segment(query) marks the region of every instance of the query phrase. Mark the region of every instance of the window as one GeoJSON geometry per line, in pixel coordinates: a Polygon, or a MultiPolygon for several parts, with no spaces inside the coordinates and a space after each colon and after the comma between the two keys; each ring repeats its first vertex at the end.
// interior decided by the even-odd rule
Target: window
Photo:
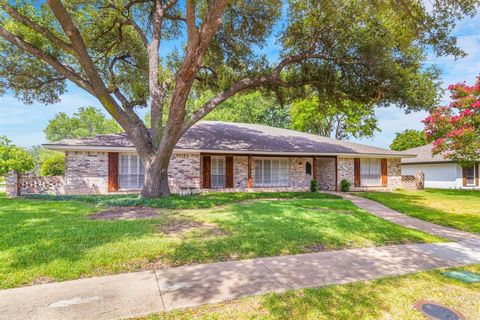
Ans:
{"type": "Polygon", "coordinates": [[[119,155],[119,185],[120,189],[141,189],[144,185],[144,181],[145,177],[144,170],[145,172],[143,161],[140,160],[138,156],[134,155],[119,155]]]}
{"type": "Polygon", "coordinates": [[[225,188],[225,157],[212,157],[211,160],[211,188],[225,188]]]}
{"type": "Polygon", "coordinates": [[[361,159],[361,166],[360,170],[361,176],[361,186],[381,186],[381,159],[361,159]]]}
{"type": "Polygon", "coordinates": [[[282,186],[289,186],[289,159],[256,159],[255,162],[255,186],[271,187],[282,186]]]}
{"type": "Polygon", "coordinates": [[[307,161],[306,166],[306,174],[308,175],[312,175],[312,167],[309,161],[308,163],[307,161]]]}
{"type": "Polygon", "coordinates": [[[476,173],[475,166],[471,165],[473,166],[465,167],[464,170],[466,186],[475,186],[476,184],[476,173]]]}

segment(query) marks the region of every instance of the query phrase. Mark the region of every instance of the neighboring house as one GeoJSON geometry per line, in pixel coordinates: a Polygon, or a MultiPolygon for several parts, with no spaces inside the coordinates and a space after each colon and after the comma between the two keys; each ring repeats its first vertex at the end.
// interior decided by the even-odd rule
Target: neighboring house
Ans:
{"type": "Polygon", "coordinates": [[[425,188],[450,188],[454,189],[467,188],[479,188],[479,164],[463,168],[458,164],[449,159],[445,159],[442,155],[432,155],[432,144],[431,144],[403,151],[404,153],[418,155],[414,158],[402,158],[402,175],[414,175],[420,171],[424,173],[425,177],[425,188]]]}
{"type": "MultiPolygon", "coordinates": [[[[352,182],[352,190],[383,189],[394,189],[401,186],[401,157],[409,157],[404,153],[288,130],[253,124],[201,121],[188,130],[176,145],[169,167],[169,183],[173,192],[185,190],[198,191],[219,190],[223,191],[272,190],[304,190],[308,188],[312,177],[316,179],[321,190],[337,190],[342,179],[352,182]]],[[[98,135],[92,138],[72,139],[44,145],[50,149],[65,152],[66,158],[66,167],[64,181],[65,194],[102,194],[120,192],[137,192],[142,188],[144,181],[144,168],[135,151],[134,147],[125,134],[98,135]]]]}

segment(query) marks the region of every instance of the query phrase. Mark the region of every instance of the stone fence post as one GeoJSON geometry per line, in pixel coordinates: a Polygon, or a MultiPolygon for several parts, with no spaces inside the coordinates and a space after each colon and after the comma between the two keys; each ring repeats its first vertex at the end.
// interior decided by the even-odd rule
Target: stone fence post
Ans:
{"type": "Polygon", "coordinates": [[[425,175],[422,171],[418,171],[416,175],[417,181],[417,190],[424,190],[425,184],[425,175]]]}
{"type": "Polygon", "coordinates": [[[11,171],[7,173],[6,178],[6,196],[9,197],[18,197],[19,195],[19,175],[16,171],[11,171]]]}

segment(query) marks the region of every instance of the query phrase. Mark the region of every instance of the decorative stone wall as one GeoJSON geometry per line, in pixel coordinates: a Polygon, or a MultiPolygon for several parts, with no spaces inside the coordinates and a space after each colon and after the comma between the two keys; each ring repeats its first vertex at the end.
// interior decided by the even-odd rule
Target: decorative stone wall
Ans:
{"type": "Polygon", "coordinates": [[[317,158],[317,177],[316,177],[318,184],[318,189],[326,191],[335,191],[336,172],[335,174],[336,169],[335,158],[317,158]]]}
{"type": "Polygon", "coordinates": [[[200,165],[200,154],[174,154],[171,159],[168,170],[169,181],[169,185],[172,192],[179,193],[182,188],[191,188],[196,190],[200,190],[201,186],[200,165]]]}
{"type": "Polygon", "coordinates": [[[8,197],[14,197],[31,194],[51,194],[60,195],[65,194],[64,184],[64,180],[62,176],[40,177],[32,175],[24,174],[18,174],[14,172],[7,173],[7,186],[6,191],[8,197]]]}
{"type": "Polygon", "coordinates": [[[108,152],[83,152],[75,151],[73,152],[66,152],[65,159],[65,190],[66,194],[103,194],[108,193],[108,152]]]}

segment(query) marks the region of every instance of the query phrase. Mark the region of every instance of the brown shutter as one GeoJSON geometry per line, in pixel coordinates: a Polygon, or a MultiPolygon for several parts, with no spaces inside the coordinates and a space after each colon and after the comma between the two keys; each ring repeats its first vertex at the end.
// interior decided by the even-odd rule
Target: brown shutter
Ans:
{"type": "Polygon", "coordinates": [[[360,159],[358,158],[354,158],[354,185],[355,187],[359,187],[361,186],[360,169],[360,159]]]}
{"type": "Polygon", "coordinates": [[[253,188],[252,170],[252,159],[251,155],[248,155],[247,172],[247,186],[249,189],[253,188]]]}
{"type": "Polygon", "coordinates": [[[209,189],[210,187],[211,189],[211,157],[209,156],[203,156],[203,188],[209,189]]]}
{"type": "Polygon", "coordinates": [[[119,155],[118,153],[110,152],[112,153],[108,153],[108,191],[112,192],[114,191],[118,191],[119,187],[118,179],[119,171],[119,155]]]}
{"type": "Polygon", "coordinates": [[[465,187],[467,186],[466,173],[466,168],[464,167],[462,167],[463,179],[463,186],[465,187]]]}
{"type": "Polygon", "coordinates": [[[479,186],[479,175],[478,177],[480,169],[480,164],[477,164],[475,167],[476,171],[475,176],[476,177],[475,182],[476,186],[479,186]]]}
{"type": "Polygon", "coordinates": [[[227,156],[226,159],[226,188],[233,188],[234,181],[233,164],[233,157],[229,156],[227,156]]]}
{"type": "Polygon", "coordinates": [[[381,177],[382,187],[387,187],[388,185],[388,180],[387,159],[381,159],[381,177]]]}

